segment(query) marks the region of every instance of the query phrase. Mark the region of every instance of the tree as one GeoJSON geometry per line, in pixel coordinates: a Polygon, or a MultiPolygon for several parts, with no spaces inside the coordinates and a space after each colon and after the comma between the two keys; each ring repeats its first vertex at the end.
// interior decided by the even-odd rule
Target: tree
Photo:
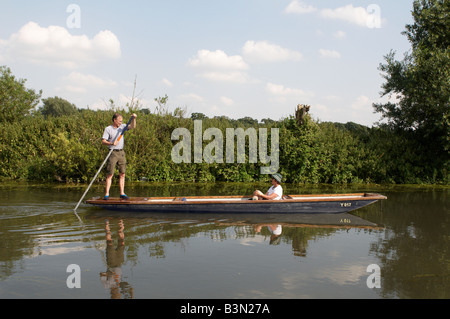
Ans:
{"type": "Polygon", "coordinates": [[[238,123],[243,125],[246,126],[257,126],[258,124],[258,120],[252,118],[248,116],[241,118],[237,120],[238,123]]]}
{"type": "Polygon", "coordinates": [[[278,122],[269,118],[265,118],[261,120],[261,124],[262,123],[266,125],[274,125],[278,122]]]}
{"type": "Polygon", "coordinates": [[[394,96],[398,102],[390,102],[383,104],[374,104],[375,111],[381,113],[383,118],[387,119],[389,127],[400,134],[406,134],[413,140],[418,152],[426,155],[419,159],[439,170],[448,167],[450,136],[450,42],[450,2],[445,0],[414,0],[412,15],[415,23],[406,26],[406,30],[402,34],[406,35],[412,47],[411,52],[405,53],[403,61],[395,61],[395,51],[391,51],[385,58],[386,63],[379,66],[386,81],[382,86],[382,96],[394,96]]]}
{"type": "Polygon", "coordinates": [[[155,111],[156,114],[159,115],[168,115],[168,105],[167,107],[168,97],[166,93],[164,97],[159,97],[154,99],[157,104],[155,111]]]}
{"type": "Polygon", "coordinates": [[[45,117],[52,116],[72,115],[76,113],[77,109],[75,105],[62,98],[55,96],[56,97],[52,97],[45,99],[43,99],[43,107],[41,110],[41,112],[45,117]]]}
{"type": "Polygon", "coordinates": [[[0,123],[13,122],[22,118],[30,113],[36,107],[40,100],[42,92],[37,93],[32,89],[27,89],[24,84],[27,81],[23,79],[16,79],[14,75],[12,75],[10,68],[4,66],[0,66],[0,123]]]}
{"type": "Polygon", "coordinates": [[[205,113],[195,112],[191,114],[191,119],[194,120],[203,120],[209,118],[204,114],[205,113]]]}

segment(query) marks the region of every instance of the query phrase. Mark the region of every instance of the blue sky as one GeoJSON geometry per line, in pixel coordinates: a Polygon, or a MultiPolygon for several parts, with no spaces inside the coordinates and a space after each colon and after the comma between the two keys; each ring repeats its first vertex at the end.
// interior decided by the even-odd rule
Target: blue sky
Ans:
{"type": "Polygon", "coordinates": [[[320,121],[353,122],[371,126],[381,117],[373,112],[372,103],[380,101],[382,78],[377,68],[391,48],[397,52],[399,60],[410,47],[406,37],[400,34],[410,22],[413,0],[381,1],[301,0],[238,0],[92,1],[8,1],[2,0],[0,15],[0,65],[7,65],[17,77],[27,79],[27,87],[43,91],[43,98],[58,96],[66,99],[80,108],[107,109],[109,98],[123,106],[131,98],[135,76],[137,80],[136,92],[142,107],[155,110],[154,98],[168,94],[170,111],[182,106],[188,113],[201,112],[210,117],[224,115],[235,119],[247,116],[257,119],[270,118],[277,120],[293,114],[297,104],[310,104],[312,117],[320,121]]]}

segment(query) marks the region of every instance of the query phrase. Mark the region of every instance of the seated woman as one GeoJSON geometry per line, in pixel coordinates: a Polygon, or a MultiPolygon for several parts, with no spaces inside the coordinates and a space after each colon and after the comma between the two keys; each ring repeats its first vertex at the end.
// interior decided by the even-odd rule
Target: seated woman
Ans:
{"type": "Polygon", "coordinates": [[[276,173],[272,175],[271,174],[272,180],[271,179],[272,185],[266,193],[267,194],[263,194],[260,190],[256,190],[253,194],[253,200],[281,200],[283,195],[283,190],[281,185],[282,177],[279,173],[276,173]]]}

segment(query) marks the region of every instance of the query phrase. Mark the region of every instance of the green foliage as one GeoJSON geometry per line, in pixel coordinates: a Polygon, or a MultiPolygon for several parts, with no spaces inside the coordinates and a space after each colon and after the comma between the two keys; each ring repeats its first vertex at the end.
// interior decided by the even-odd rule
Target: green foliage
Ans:
{"type": "MultiPolygon", "coordinates": [[[[179,142],[171,139],[172,132],[177,128],[185,128],[194,135],[194,120],[202,119],[202,133],[209,128],[218,128],[222,133],[225,140],[227,128],[259,129],[267,127],[267,142],[271,142],[271,128],[279,128],[279,171],[285,178],[285,182],[298,183],[449,183],[448,170],[432,161],[425,161],[425,156],[420,153],[425,147],[416,141],[414,130],[400,133],[398,129],[388,125],[370,128],[350,122],[345,124],[313,121],[308,114],[300,127],[293,116],[277,121],[265,119],[260,123],[249,117],[234,120],[222,115],[210,118],[199,112],[186,119],[181,109],[168,112],[167,96],[157,99],[159,105],[156,114],[130,107],[126,110],[117,108],[111,100],[111,109],[107,111],[79,110],[72,112],[70,107],[68,112],[61,111],[45,116],[40,112],[19,116],[13,116],[13,120],[3,122],[0,138],[0,179],[31,180],[45,182],[55,181],[74,182],[90,182],[108,153],[108,149],[101,144],[101,137],[105,127],[110,124],[113,113],[120,112],[126,121],[134,113],[138,113],[137,128],[125,134],[125,146],[127,157],[127,180],[201,182],[268,182],[268,175],[260,175],[260,168],[267,164],[249,162],[249,140],[245,141],[245,163],[206,163],[175,163],[171,156],[172,147],[179,142]]],[[[8,81],[18,87],[16,91],[3,91],[3,94],[17,94],[17,98],[9,97],[4,101],[19,101],[23,94],[38,98],[31,89],[27,94],[23,86],[17,84],[8,69],[2,69],[8,81]]],[[[54,98],[43,101],[49,105],[53,102],[63,102],[54,98]]],[[[203,140],[203,149],[212,141],[203,140]]],[[[99,175],[99,182],[104,181],[105,173],[99,175]]],[[[238,150],[234,147],[235,157],[238,150]]],[[[47,107],[54,110],[58,107],[47,107]]]]}
{"type": "Polygon", "coordinates": [[[207,116],[205,114],[197,112],[195,112],[191,114],[191,119],[194,120],[200,120],[207,119],[207,116]]]}
{"type": "MultiPolygon", "coordinates": [[[[269,125],[262,123],[252,127],[256,129],[265,127],[269,129],[277,126],[280,130],[280,171],[288,183],[448,183],[445,172],[434,171],[431,175],[425,165],[417,165],[415,158],[415,145],[406,138],[387,128],[369,128],[352,123],[319,123],[306,116],[303,126],[298,126],[293,116],[269,125]]],[[[101,136],[114,111],[81,110],[73,115],[45,118],[39,114],[25,117],[19,121],[3,124],[3,134],[0,138],[0,178],[43,181],[88,182],[94,176],[109,151],[101,143],[101,136]]],[[[171,140],[171,134],[175,128],[184,127],[193,133],[194,123],[192,119],[179,118],[172,115],[138,114],[137,128],[126,133],[127,180],[206,182],[244,182],[267,181],[269,177],[260,174],[261,163],[249,163],[247,151],[245,163],[174,163],[171,157],[171,151],[176,142],[171,140]]],[[[241,122],[222,118],[203,119],[203,130],[214,126],[225,134],[227,128],[243,127],[241,122]]],[[[105,173],[99,175],[99,182],[105,179],[105,173]]],[[[124,119],[132,115],[123,112],[124,119]]],[[[211,141],[203,141],[203,147],[211,141]]]]}
{"type": "Polygon", "coordinates": [[[327,123],[314,123],[308,115],[304,118],[304,125],[297,127],[295,118],[291,117],[283,122],[283,129],[280,134],[282,137],[280,154],[282,154],[283,172],[292,182],[307,183],[344,183],[373,182],[374,164],[372,160],[372,152],[365,147],[364,143],[341,124],[327,123]]]}
{"type": "Polygon", "coordinates": [[[55,116],[72,115],[76,113],[77,109],[75,105],[70,103],[66,100],[56,96],[56,97],[47,98],[42,100],[43,104],[43,106],[41,110],[41,113],[46,117],[51,116],[55,116]]]}
{"type": "Polygon", "coordinates": [[[442,0],[415,0],[412,14],[415,23],[406,26],[405,34],[410,42],[412,49],[410,53],[406,53],[403,60],[397,61],[393,50],[385,57],[386,63],[379,66],[386,81],[383,85],[382,96],[395,96],[399,102],[373,105],[376,111],[382,114],[391,130],[414,145],[410,150],[410,165],[418,167],[422,165],[426,175],[437,175],[446,180],[450,163],[449,159],[450,143],[450,51],[449,22],[450,2],[442,0]]]}
{"type": "Polygon", "coordinates": [[[21,79],[16,79],[14,75],[12,75],[10,68],[4,66],[0,66],[0,123],[13,122],[21,119],[30,113],[36,107],[39,102],[42,92],[36,93],[34,90],[25,88],[25,80],[21,79]]]}

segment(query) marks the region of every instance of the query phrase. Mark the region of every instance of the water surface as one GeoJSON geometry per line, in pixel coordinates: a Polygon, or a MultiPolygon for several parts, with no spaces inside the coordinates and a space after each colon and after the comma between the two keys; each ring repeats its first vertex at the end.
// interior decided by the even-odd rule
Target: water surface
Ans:
{"type": "MultiPolygon", "coordinates": [[[[20,184],[0,186],[0,298],[101,298],[172,298],[189,299],[204,298],[245,299],[288,298],[292,299],[309,298],[450,298],[449,211],[449,187],[376,186],[370,185],[346,187],[285,185],[285,191],[292,194],[313,193],[378,192],[388,196],[387,200],[361,209],[349,215],[324,216],[317,218],[311,216],[243,215],[180,215],[113,213],[83,204],[77,210],[79,220],[73,211],[86,186],[76,187],[20,184]],[[79,266],[81,288],[68,288],[67,279],[73,273],[67,271],[67,267],[74,264],[79,266]],[[380,288],[369,288],[368,279],[373,273],[367,271],[368,265],[378,265],[380,270],[380,288]]],[[[249,195],[255,187],[264,188],[266,184],[144,184],[126,185],[129,196],[249,195]]],[[[85,198],[102,195],[103,186],[94,186],[85,198]]]]}

